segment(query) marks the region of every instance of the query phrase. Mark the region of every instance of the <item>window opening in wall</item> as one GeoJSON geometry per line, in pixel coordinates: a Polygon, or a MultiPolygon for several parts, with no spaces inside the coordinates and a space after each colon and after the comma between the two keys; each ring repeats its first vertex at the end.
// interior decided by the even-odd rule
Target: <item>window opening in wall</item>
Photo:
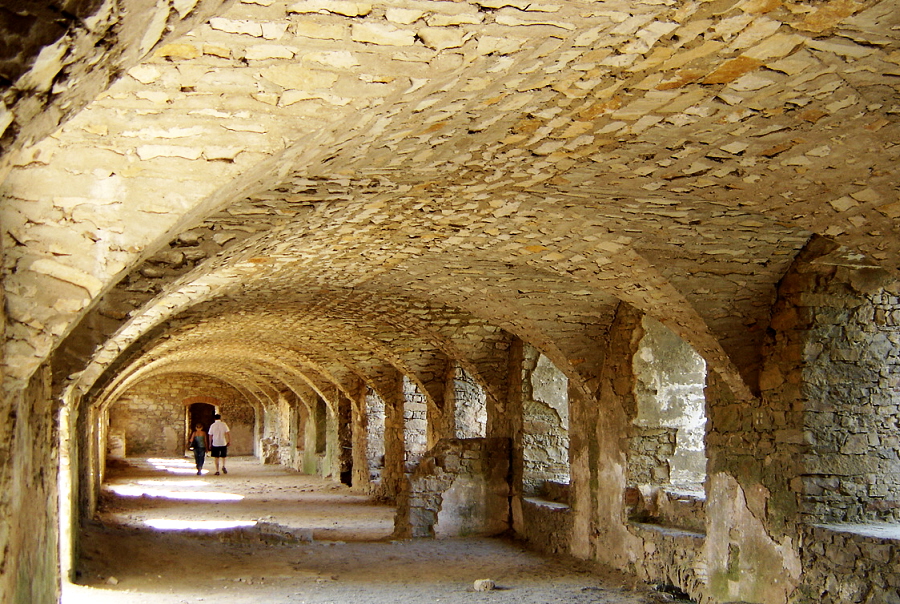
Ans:
{"type": "Polygon", "coordinates": [[[461,367],[456,367],[453,378],[455,408],[454,412],[455,422],[455,437],[460,438],[482,438],[486,436],[487,416],[487,398],[484,389],[476,382],[474,378],[461,367]]]}
{"type": "Polygon", "coordinates": [[[523,378],[523,493],[527,496],[538,497],[568,504],[569,464],[569,416],[568,379],[549,359],[533,347],[526,345],[524,353],[523,378]]]}
{"type": "Polygon", "coordinates": [[[662,524],[703,531],[705,524],[704,503],[705,499],[706,459],[705,443],[706,421],[705,401],[706,363],[684,340],[653,318],[645,317],[643,321],[644,334],[633,360],[635,383],[634,395],[636,408],[630,445],[628,472],[632,492],[633,517],[662,524]]]}

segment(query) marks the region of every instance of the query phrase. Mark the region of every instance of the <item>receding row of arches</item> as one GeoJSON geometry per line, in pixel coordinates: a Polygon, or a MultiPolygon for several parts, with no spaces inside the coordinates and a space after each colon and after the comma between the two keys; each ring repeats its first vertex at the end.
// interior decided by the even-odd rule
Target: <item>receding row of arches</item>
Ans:
{"type": "Polygon", "coordinates": [[[589,395],[577,370],[554,355],[510,334],[503,335],[504,365],[491,364],[489,378],[474,363],[423,364],[431,373],[382,372],[376,380],[267,382],[263,373],[254,382],[235,379],[236,371],[152,373],[81,407],[77,417],[62,422],[82,435],[69,490],[80,495],[81,516],[91,512],[106,455],[183,455],[187,426],[216,410],[232,427],[234,452],[339,481],[396,506],[396,536],[470,535],[509,530],[541,549],[605,561],[645,578],[673,584],[698,599],[759,592],[746,601],[776,601],[786,584],[804,586],[805,577],[824,570],[831,562],[792,545],[836,524],[898,523],[899,418],[895,390],[900,357],[900,301],[895,283],[866,268],[850,266],[827,249],[800,259],[782,282],[765,339],[757,399],[737,398],[715,367],[661,321],[621,303],[603,344],[596,390],[589,395]],[[749,570],[777,555],[783,560],[774,583],[749,570]]]}

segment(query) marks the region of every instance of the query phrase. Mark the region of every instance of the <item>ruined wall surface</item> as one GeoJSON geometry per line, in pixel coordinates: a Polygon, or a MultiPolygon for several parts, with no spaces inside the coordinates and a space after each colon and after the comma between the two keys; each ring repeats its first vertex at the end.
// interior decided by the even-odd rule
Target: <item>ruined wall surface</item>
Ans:
{"type": "Polygon", "coordinates": [[[832,245],[822,243],[794,265],[793,271],[781,286],[781,328],[798,346],[804,386],[800,398],[805,408],[803,435],[808,448],[803,459],[803,520],[809,522],[900,521],[900,344],[900,284],[889,281],[883,271],[857,266],[843,258],[832,245]]]}
{"type": "Polygon", "coordinates": [[[797,604],[897,604],[900,600],[900,529],[897,525],[865,526],[851,526],[832,525],[805,528],[803,555],[804,580],[799,590],[797,604]]]}
{"type": "Polygon", "coordinates": [[[489,535],[498,534],[509,528],[509,502],[510,440],[502,438],[479,439],[445,439],[438,443],[422,460],[409,479],[409,487],[401,496],[395,521],[395,535],[403,537],[443,537],[489,535]]]}
{"type": "Polygon", "coordinates": [[[538,495],[547,481],[569,483],[569,418],[568,381],[565,375],[554,366],[550,360],[533,347],[525,346],[522,373],[523,420],[522,433],[523,461],[523,494],[538,495]]]}
{"type": "Polygon", "coordinates": [[[300,463],[300,456],[297,449],[302,450],[303,440],[298,437],[298,405],[302,406],[293,394],[280,393],[276,404],[263,409],[262,436],[259,445],[259,455],[261,463],[270,464],[279,464],[296,469],[300,463]]]}
{"type": "Polygon", "coordinates": [[[364,399],[366,438],[365,458],[368,469],[369,481],[374,484],[380,481],[385,462],[385,401],[372,390],[368,390],[364,399]]]}
{"type": "Polygon", "coordinates": [[[110,433],[124,434],[126,454],[130,456],[180,456],[184,454],[187,437],[187,405],[193,402],[206,402],[216,405],[232,433],[229,455],[254,455],[255,411],[236,390],[218,381],[185,374],[148,380],[129,390],[110,407],[110,433]]]}
{"type": "Polygon", "coordinates": [[[629,463],[630,480],[640,484],[674,484],[686,486],[702,485],[706,473],[705,442],[705,403],[703,391],[706,378],[706,363],[686,342],[655,319],[644,317],[643,322],[645,333],[634,359],[634,371],[636,376],[635,393],[638,414],[634,419],[635,431],[629,463]]]}
{"type": "Polygon", "coordinates": [[[572,530],[572,516],[571,509],[567,504],[526,497],[522,499],[521,504],[523,520],[522,526],[519,530],[519,536],[525,540],[530,547],[542,552],[550,554],[568,554],[570,546],[570,537],[572,530]]]}
{"type": "Polygon", "coordinates": [[[45,366],[32,377],[27,389],[4,399],[0,425],[0,510],[0,602],[12,604],[30,604],[57,601],[59,592],[59,562],[57,504],[57,413],[50,397],[50,370],[45,366]]]}
{"type": "Polygon", "coordinates": [[[643,542],[627,530],[623,505],[623,494],[626,487],[628,428],[635,409],[634,390],[633,357],[643,334],[640,312],[626,304],[620,304],[607,337],[603,370],[596,396],[589,400],[576,395],[575,389],[570,389],[571,445],[571,504],[574,512],[571,542],[571,553],[622,569],[632,568],[636,556],[642,556],[643,542]]]}
{"type": "Polygon", "coordinates": [[[428,448],[427,444],[428,424],[428,407],[425,394],[420,391],[414,383],[404,376],[403,381],[403,395],[404,401],[403,410],[405,453],[404,467],[406,472],[412,472],[428,448]]]}
{"type": "Polygon", "coordinates": [[[483,389],[468,372],[458,366],[454,371],[452,380],[456,438],[477,438],[486,436],[487,413],[486,395],[483,389]]]}
{"type": "MultiPolygon", "coordinates": [[[[174,5],[143,0],[125,9],[120,0],[52,0],[38,3],[12,2],[3,7],[0,31],[5,47],[0,63],[0,155],[5,155],[50,134],[73,113],[90,101],[122,72],[132,65],[163,39],[184,31],[208,18],[228,2],[205,0],[174,5]]],[[[0,181],[4,172],[4,161],[0,160],[0,181]]]]}

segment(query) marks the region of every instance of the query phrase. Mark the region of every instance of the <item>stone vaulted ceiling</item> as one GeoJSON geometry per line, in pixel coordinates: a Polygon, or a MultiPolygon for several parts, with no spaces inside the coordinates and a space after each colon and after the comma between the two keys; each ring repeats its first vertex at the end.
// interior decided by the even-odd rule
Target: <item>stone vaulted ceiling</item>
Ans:
{"type": "Polygon", "coordinates": [[[98,1],[38,10],[26,2],[2,9],[7,29],[30,22],[43,46],[5,48],[3,225],[7,314],[6,384],[20,386],[44,360],[52,359],[58,382],[112,396],[146,377],[185,371],[210,374],[264,398],[298,385],[349,390],[360,378],[375,389],[395,367],[425,387],[452,362],[462,363],[495,395],[511,333],[538,346],[586,392],[596,387],[605,332],[621,300],[655,316],[691,343],[740,396],[751,396],[775,286],[811,235],[828,237],[847,247],[840,261],[898,269],[900,12],[895,1],[668,0],[583,2],[513,0],[354,2],[348,0],[98,1]]]}

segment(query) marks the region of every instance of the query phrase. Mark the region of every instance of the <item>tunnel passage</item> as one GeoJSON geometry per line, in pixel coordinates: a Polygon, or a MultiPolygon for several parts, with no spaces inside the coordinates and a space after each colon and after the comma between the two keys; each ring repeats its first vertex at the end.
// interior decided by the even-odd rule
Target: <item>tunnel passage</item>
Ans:
{"type": "MultiPolygon", "coordinates": [[[[603,563],[708,600],[768,603],[896,600],[896,540],[871,527],[897,523],[894,307],[899,256],[897,73],[900,24],[893,0],[662,2],[480,0],[389,5],[342,1],[88,0],[0,8],[0,179],[4,305],[3,399],[0,419],[0,601],[52,602],[82,544],[71,538],[97,508],[109,450],[123,456],[133,447],[179,449],[187,408],[165,392],[193,379],[198,389],[177,396],[215,396],[235,425],[235,447],[274,464],[344,483],[383,501],[398,501],[434,476],[415,475],[455,439],[509,441],[505,524],[533,547],[603,563]],[[654,320],[682,341],[705,363],[703,460],[698,427],[654,425],[643,410],[655,373],[641,362],[658,332],[654,320]],[[705,511],[688,527],[633,518],[636,493],[674,491],[673,481],[702,485],[705,511]],[[151,434],[129,415],[159,427],[151,434]]],[[[423,497],[422,515],[447,513],[423,497]]]]}

